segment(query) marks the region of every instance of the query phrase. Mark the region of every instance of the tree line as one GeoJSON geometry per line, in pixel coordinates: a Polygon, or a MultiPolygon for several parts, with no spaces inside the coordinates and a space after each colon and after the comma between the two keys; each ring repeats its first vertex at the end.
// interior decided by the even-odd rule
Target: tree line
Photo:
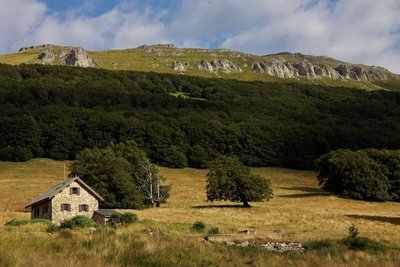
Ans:
{"type": "Polygon", "coordinates": [[[212,160],[222,155],[235,155],[245,164],[251,166],[278,166],[296,168],[312,168],[316,158],[330,151],[341,148],[356,150],[365,148],[400,149],[400,93],[388,91],[368,91],[351,88],[339,88],[290,82],[270,83],[200,78],[180,75],[117,71],[59,66],[25,65],[16,66],[0,65],[0,160],[24,161],[34,157],[47,157],[60,160],[76,158],[79,151],[86,148],[103,148],[133,139],[140,148],[144,150],[152,162],[171,167],[186,167],[207,168],[212,160]],[[181,93],[187,97],[181,97],[173,93],[181,93]]]}

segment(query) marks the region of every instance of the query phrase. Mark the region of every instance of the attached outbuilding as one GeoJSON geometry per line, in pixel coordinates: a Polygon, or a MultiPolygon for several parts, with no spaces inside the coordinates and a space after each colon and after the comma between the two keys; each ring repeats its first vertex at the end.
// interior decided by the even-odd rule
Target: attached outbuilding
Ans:
{"type": "Polygon", "coordinates": [[[111,216],[115,211],[111,209],[97,209],[99,210],[95,210],[93,216],[93,220],[100,224],[106,224],[108,220],[109,220],[111,216]]]}

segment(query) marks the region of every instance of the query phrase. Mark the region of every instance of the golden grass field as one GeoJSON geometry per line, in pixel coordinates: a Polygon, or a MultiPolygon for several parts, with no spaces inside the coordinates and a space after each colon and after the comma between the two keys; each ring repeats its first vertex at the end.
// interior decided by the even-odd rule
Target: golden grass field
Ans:
{"type": "Polygon", "coordinates": [[[216,226],[225,233],[227,239],[258,238],[276,240],[304,242],[327,238],[340,238],[348,235],[348,227],[352,224],[357,226],[361,235],[377,240],[388,241],[395,246],[400,245],[400,204],[392,202],[366,202],[340,198],[326,193],[320,190],[314,172],[274,168],[257,168],[252,171],[271,180],[274,191],[274,198],[268,202],[260,203],[251,203],[253,207],[246,209],[240,207],[240,203],[222,202],[205,202],[205,176],[208,170],[159,168],[166,179],[166,183],[172,185],[171,196],[167,203],[158,208],[134,211],[143,223],[119,230],[107,239],[102,233],[95,235],[83,231],[55,234],[47,234],[41,225],[30,225],[15,229],[3,226],[6,222],[14,218],[29,218],[30,214],[24,211],[24,206],[32,199],[52,186],[63,180],[64,162],[42,159],[35,159],[24,163],[0,162],[0,187],[2,191],[0,198],[0,266],[19,266],[32,266],[29,262],[39,263],[43,260],[42,266],[52,266],[55,262],[55,257],[63,262],[63,266],[73,266],[80,263],[89,266],[169,266],[174,261],[176,266],[268,266],[272,265],[311,266],[383,266],[382,261],[387,266],[400,266],[400,252],[394,251],[383,254],[372,255],[364,252],[351,251],[338,255],[321,255],[315,252],[309,252],[305,255],[285,255],[257,250],[239,250],[200,242],[200,236],[196,236],[189,228],[195,221],[203,221],[209,227],[216,226]],[[137,250],[146,257],[157,259],[157,263],[145,263],[129,258],[132,239],[140,240],[137,250]],[[162,229],[162,234],[154,238],[144,234],[142,230],[147,227],[162,229]],[[248,228],[256,229],[257,233],[253,235],[229,235],[248,228]],[[171,261],[163,262],[162,257],[168,254],[171,261]],[[50,254],[41,258],[40,254],[49,250],[50,254]],[[77,246],[76,252],[67,246],[77,246]],[[118,248],[118,252],[112,251],[114,245],[118,248]],[[72,260],[68,255],[77,256],[72,260]]]}

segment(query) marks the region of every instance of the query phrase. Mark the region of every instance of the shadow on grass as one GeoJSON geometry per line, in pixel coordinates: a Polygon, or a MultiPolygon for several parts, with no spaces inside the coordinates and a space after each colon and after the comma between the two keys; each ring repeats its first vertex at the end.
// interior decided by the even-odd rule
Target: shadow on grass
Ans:
{"type": "Polygon", "coordinates": [[[242,205],[238,204],[234,205],[236,204],[232,205],[200,205],[192,206],[190,207],[196,209],[200,209],[217,208],[242,208],[246,209],[247,208],[252,208],[250,207],[245,207],[242,205]]]}
{"type": "Polygon", "coordinates": [[[328,196],[332,195],[331,193],[327,192],[320,192],[316,193],[302,193],[296,194],[284,195],[280,195],[277,197],[286,198],[305,198],[309,197],[324,196],[328,196]]]}
{"type": "Polygon", "coordinates": [[[321,188],[306,187],[279,187],[277,188],[285,190],[300,191],[310,193],[318,193],[325,192],[320,189],[321,188]]]}
{"type": "Polygon", "coordinates": [[[279,189],[295,191],[301,191],[305,193],[300,193],[285,195],[280,195],[277,197],[288,198],[302,198],[320,196],[327,196],[331,195],[331,193],[324,191],[318,188],[308,187],[278,187],[279,189]]]}
{"type": "Polygon", "coordinates": [[[359,219],[363,219],[372,221],[385,222],[390,223],[396,225],[400,225],[400,217],[389,217],[383,216],[365,215],[347,214],[346,216],[350,218],[359,219]]]}

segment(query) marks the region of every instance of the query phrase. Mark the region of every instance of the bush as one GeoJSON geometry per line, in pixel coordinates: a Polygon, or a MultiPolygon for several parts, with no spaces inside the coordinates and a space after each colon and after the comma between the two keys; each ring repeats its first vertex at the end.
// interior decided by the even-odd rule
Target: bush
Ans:
{"type": "Polygon", "coordinates": [[[53,233],[59,231],[60,227],[59,229],[59,226],[53,223],[49,224],[46,230],[48,233],[53,233]]]}
{"type": "Polygon", "coordinates": [[[138,222],[139,220],[138,216],[136,214],[128,212],[129,213],[124,213],[122,214],[114,211],[110,218],[107,222],[107,225],[111,226],[115,226],[118,224],[128,225],[129,224],[138,222]]]}
{"type": "Polygon", "coordinates": [[[221,234],[220,233],[220,231],[218,227],[212,227],[208,230],[208,234],[213,235],[221,234]]]}
{"type": "Polygon", "coordinates": [[[81,228],[91,227],[96,226],[96,223],[90,218],[86,216],[80,215],[78,215],[70,219],[66,220],[63,221],[60,226],[60,229],[64,229],[66,228],[70,229],[81,228]]]}
{"type": "Polygon", "coordinates": [[[372,240],[368,238],[362,237],[358,237],[359,232],[357,227],[355,225],[351,225],[348,230],[349,230],[349,236],[345,238],[340,240],[339,242],[345,245],[349,248],[347,249],[360,250],[383,251],[384,251],[389,247],[384,244],[377,241],[372,240]]]}
{"type": "Polygon", "coordinates": [[[349,237],[352,238],[356,238],[359,232],[357,227],[355,225],[351,225],[348,230],[349,230],[349,237]]]}
{"type": "Polygon", "coordinates": [[[378,252],[382,252],[388,249],[389,248],[387,245],[377,241],[364,237],[357,237],[353,238],[351,237],[347,237],[345,238],[340,240],[340,243],[346,245],[349,249],[358,250],[364,250],[378,252]]]}
{"type": "Polygon", "coordinates": [[[192,230],[199,231],[199,232],[204,231],[205,227],[206,227],[205,223],[204,223],[200,221],[196,221],[195,224],[194,222],[191,228],[192,230]]]}

